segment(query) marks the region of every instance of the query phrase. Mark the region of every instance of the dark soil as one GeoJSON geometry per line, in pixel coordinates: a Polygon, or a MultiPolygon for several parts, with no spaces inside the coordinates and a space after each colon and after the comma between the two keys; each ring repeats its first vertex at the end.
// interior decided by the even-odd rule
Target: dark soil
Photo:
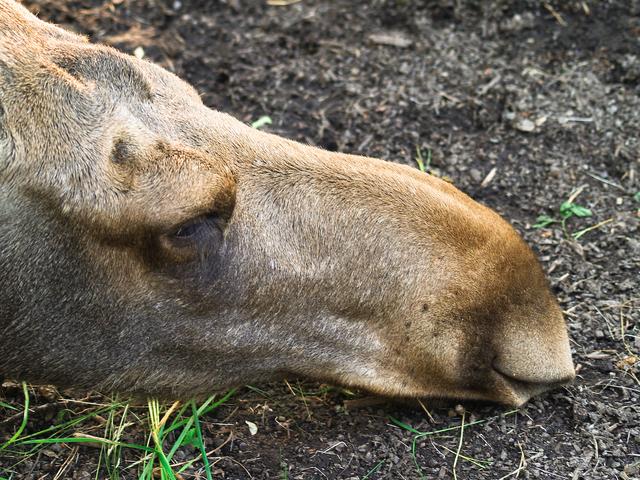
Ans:
{"type": "MultiPolygon", "coordinates": [[[[227,405],[205,419],[207,446],[212,449],[233,437],[211,457],[218,476],[226,478],[410,479],[423,478],[452,478],[456,450],[488,467],[484,468],[460,456],[456,465],[457,478],[640,479],[640,210],[640,181],[640,1],[580,1],[490,0],[301,1],[289,6],[271,6],[261,0],[75,1],[26,2],[41,16],[131,53],[140,45],[148,57],[189,81],[202,93],[205,103],[248,122],[267,114],[275,120],[268,130],[329,149],[367,155],[413,165],[416,147],[431,152],[431,172],[451,179],[455,185],[508,218],[540,255],[566,315],[579,372],[576,384],[535,399],[514,413],[497,406],[465,404],[464,422],[487,421],[466,428],[460,445],[460,430],[421,438],[411,455],[413,434],[392,424],[391,416],[424,432],[461,424],[462,407],[428,405],[433,421],[417,405],[367,405],[368,398],[354,400],[342,390],[319,390],[319,385],[304,383],[305,396],[292,394],[284,383],[239,391],[227,405]],[[540,213],[557,217],[560,204],[579,188],[575,202],[592,209],[593,217],[567,221],[568,234],[602,222],[608,222],[573,241],[557,223],[541,230],[532,227],[540,213]],[[258,425],[258,434],[250,435],[246,420],[258,425]]],[[[40,455],[16,468],[15,478],[52,478],[73,450],[64,447],[61,454],[40,455]]],[[[98,450],[80,446],[60,478],[95,478],[98,450]]],[[[28,430],[43,425],[69,404],[34,411],[28,430]]],[[[0,475],[8,476],[12,462],[0,455],[0,475]]],[[[5,401],[21,401],[14,388],[4,388],[5,401]]],[[[14,431],[14,425],[0,427],[0,440],[14,431]]],[[[49,401],[37,395],[36,407],[49,401]]],[[[192,469],[189,478],[205,478],[192,469]]]]}

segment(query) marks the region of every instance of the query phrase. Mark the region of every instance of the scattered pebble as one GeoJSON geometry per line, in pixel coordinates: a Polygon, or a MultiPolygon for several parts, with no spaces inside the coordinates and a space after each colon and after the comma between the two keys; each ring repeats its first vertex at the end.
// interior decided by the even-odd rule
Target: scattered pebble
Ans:
{"type": "Polygon", "coordinates": [[[536,127],[536,124],[532,121],[528,119],[524,118],[525,119],[519,119],[514,125],[516,129],[520,131],[529,133],[534,131],[536,127]]]}
{"type": "Polygon", "coordinates": [[[143,59],[145,55],[145,51],[143,47],[141,46],[139,46],[134,49],[133,54],[136,58],[141,59],[143,59]]]}

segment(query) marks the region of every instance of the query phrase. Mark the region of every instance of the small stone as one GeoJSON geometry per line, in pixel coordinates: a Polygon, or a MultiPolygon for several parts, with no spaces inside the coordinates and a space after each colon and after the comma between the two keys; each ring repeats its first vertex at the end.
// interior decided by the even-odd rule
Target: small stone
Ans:
{"type": "Polygon", "coordinates": [[[475,182],[480,182],[482,179],[482,174],[478,169],[474,168],[471,168],[469,172],[470,175],[475,182]]]}
{"type": "Polygon", "coordinates": [[[640,462],[632,464],[629,464],[624,467],[624,471],[627,475],[632,476],[636,476],[640,474],[640,462]]]}
{"type": "Polygon", "coordinates": [[[520,119],[515,123],[514,127],[518,130],[520,131],[529,133],[534,131],[536,127],[535,123],[528,119],[520,119]]]}

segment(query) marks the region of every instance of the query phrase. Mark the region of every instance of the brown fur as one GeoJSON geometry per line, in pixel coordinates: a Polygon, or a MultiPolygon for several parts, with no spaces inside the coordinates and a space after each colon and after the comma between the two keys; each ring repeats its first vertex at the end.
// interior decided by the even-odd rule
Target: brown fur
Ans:
{"type": "Polygon", "coordinates": [[[534,254],[503,219],[445,182],[409,168],[368,158],[326,152],[251,129],[228,115],[205,108],[193,88],[162,69],[41,22],[16,3],[0,1],[0,373],[28,380],[168,397],[199,395],[241,383],[299,375],[361,387],[386,395],[474,398],[519,405],[532,395],[574,378],[565,323],[534,254]]]}

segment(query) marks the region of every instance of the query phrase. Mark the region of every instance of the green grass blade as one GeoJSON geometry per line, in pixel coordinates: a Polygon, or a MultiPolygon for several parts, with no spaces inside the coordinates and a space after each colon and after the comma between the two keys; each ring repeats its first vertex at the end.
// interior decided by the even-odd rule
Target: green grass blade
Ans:
{"type": "Polygon", "coordinates": [[[117,405],[109,405],[88,414],[83,415],[75,419],[65,422],[61,424],[52,426],[42,430],[24,436],[21,440],[24,440],[43,435],[52,432],[56,431],[59,433],[71,428],[78,424],[83,422],[98,415],[100,415],[108,411],[113,408],[117,408],[117,405]]]}
{"type": "Polygon", "coordinates": [[[388,416],[389,420],[393,423],[402,428],[413,433],[421,435],[422,435],[428,432],[422,432],[407,424],[400,421],[400,420],[393,418],[395,417],[388,416]]]}
{"type": "Polygon", "coordinates": [[[177,480],[169,463],[169,462],[164,453],[159,447],[155,452],[158,458],[159,462],[161,466],[161,475],[163,475],[170,480],[177,480]]]}
{"type": "Polygon", "coordinates": [[[197,409],[194,401],[191,400],[194,423],[196,430],[198,443],[201,453],[205,470],[207,480],[212,480],[211,466],[208,459],[206,450],[203,439],[199,420],[198,415],[198,409],[197,409]]]}
{"type": "Polygon", "coordinates": [[[204,404],[197,410],[198,416],[202,416],[214,410],[219,406],[223,404],[236,393],[236,389],[231,389],[222,397],[217,401],[206,408],[204,408],[204,404]]]}
{"type": "Polygon", "coordinates": [[[189,418],[187,423],[167,455],[168,460],[171,460],[176,452],[183,444],[185,438],[190,432],[193,425],[193,416],[189,418]]]}
{"type": "Polygon", "coordinates": [[[273,123],[271,118],[268,116],[261,116],[255,121],[251,123],[251,127],[257,129],[259,129],[267,125],[269,125],[273,123]]]}
{"type": "MultiPolygon", "coordinates": [[[[417,451],[417,442],[423,438],[430,436],[466,428],[487,422],[492,419],[480,419],[469,423],[447,427],[436,430],[425,432],[420,431],[409,425],[394,418],[389,416],[389,420],[396,425],[410,432],[415,434],[412,441],[411,455],[419,477],[421,480],[426,479],[420,466],[417,460],[416,449],[417,451]]],[[[457,454],[462,458],[476,464],[481,463],[476,460],[457,454]]],[[[507,416],[518,412],[518,409],[514,409],[503,414],[500,416],[507,416]]]]}
{"type": "Polygon", "coordinates": [[[9,440],[0,446],[0,452],[18,440],[22,433],[26,427],[28,421],[29,415],[29,409],[30,399],[28,389],[26,382],[22,382],[22,388],[24,396],[24,411],[22,421],[18,429],[9,440]]]}
{"type": "Polygon", "coordinates": [[[384,464],[385,460],[381,460],[370,470],[360,479],[362,480],[366,480],[372,475],[384,464]]]}
{"type": "MultiPolygon", "coordinates": [[[[4,402],[0,401],[0,407],[7,409],[18,411],[18,408],[14,406],[4,402]]],[[[2,478],[1,476],[0,479],[2,478]]]]}
{"type": "Polygon", "coordinates": [[[544,228],[552,224],[557,222],[557,220],[547,215],[541,215],[537,217],[536,222],[533,226],[533,228],[544,228]]]}
{"type": "Polygon", "coordinates": [[[150,453],[156,453],[155,449],[141,445],[119,442],[115,442],[111,440],[98,437],[85,438],[81,437],[57,437],[55,438],[35,439],[20,441],[16,444],[23,445],[59,444],[64,443],[83,443],[102,444],[111,446],[115,446],[134,449],[144,451],[150,453]]]}
{"type": "MultiPolygon", "coordinates": [[[[224,403],[236,393],[236,389],[231,389],[222,397],[214,403],[210,404],[215,397],[215,395],[208,398],[198,409],[198,416],[202,416],[212,411],[224,403]]],[[[190,419],[184,419],[177,422],[172,423],[171,427],[167,428],[163,433],[167,434],[177,429],[182,427],[188,423],[190,419]]]]}

